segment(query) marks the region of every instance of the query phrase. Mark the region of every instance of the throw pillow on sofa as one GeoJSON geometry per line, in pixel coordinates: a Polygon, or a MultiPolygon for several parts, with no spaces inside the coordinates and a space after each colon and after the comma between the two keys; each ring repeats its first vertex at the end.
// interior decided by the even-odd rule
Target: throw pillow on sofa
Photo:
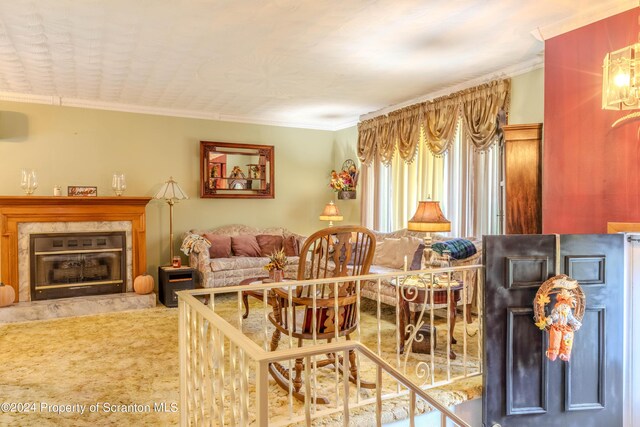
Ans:
{"type": "Polygon", "coordinates": [[[219,235],[208,233],[206,233],[202,236],[206,239],[211,243],[209,250],[209,254],[210,258],[227,258],[231,256],[231,237],[227,235],[219,235]]]}
{"type": "Polygon", "coordinates": [[[267,257],[273,253],[279,251],[283,248],[283,237],[278,235],[256,235],[256,240],[259,246],[261,255],[263,257],[267,257]]]}
{"type": "Polygon", "coordinates": [[[421,270],[422,268],[422,263],[425,246],[424,243],[420,243],[413,255],[413,258],[409,261],[410,263],[408,269],[411,270],[421,270]]]}
{"type": "Polygon", "coordinates": [[[257,257],[261,257],[261,252],[260,247],[254,235],[240,235],[236,236],[231,236],[231,245],[233,252],[234,256],[257,257]]]}
{"type": "Polygon", "coordinates": [[[449,250],[452,259],[460,260],[465,259],[475,254],[477,250],[474,244],[469,240],[460,238],[457,238],[442,242],[433,243],[431,247],[433,251],[438,253],[439,255],[443,255],[445,250],[449,250]]]}
{"type": "Polygon", "coordinates": [[[421,243],[421,239],[410,236],[406,236],[398,239],[391,238],[387,238],[376,243],[376,249],[374,257],[373,264],[396,269],[402,269],[404,265],[404,257],[407,256],[407,262],[409,265],[413,264],[413,260],[416,252],[421,243]]]}
{"type": "Polygon", "coordinates": [[[287,256],[298,256],[299,254],[299,245],[297,240],[294,235],[289,235],[284,238],[283,243],[285,254],[287,256]]]}

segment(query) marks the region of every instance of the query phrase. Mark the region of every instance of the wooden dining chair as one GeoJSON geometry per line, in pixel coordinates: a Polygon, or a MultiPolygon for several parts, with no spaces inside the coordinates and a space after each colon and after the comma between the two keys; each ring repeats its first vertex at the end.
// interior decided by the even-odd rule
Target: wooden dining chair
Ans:
{"type": "MultiPolygon", "coordinates": [[[[350,340],[350,335],[357,327],[357,305],[356,280],[295,287],[290,291],[285,288],[274,289],[275,302],[269,318],[275,327],[271,342],[271,351],[277,350],[282,335],[297,338],[297,346],[302,347],[304,342],[330,342],[340,336],[350,340]]],[[[333,278],[368,274],[375,250],[375,236],[370,230],[359,226],[336,226],[317,231],[307,239],[301,250],[297,276],[298,280],[333,278]]],[[[303,358],[297,358],[292,368],[293,374],[280,363],[272,363],[269,368],[271,375],[283,389],[289,391],[289,381],[292,381],[293,396],[300,400],[306,399],[302,390],[303,381],[302,374],[305,369],[303,358]]],[[[325,358],[316,362],[314,366],[319,367],[337,364],[338,369],[345,370],[345,361],[334,354],[327,354],[325,358]]],[[[349,354],[349,380],[357,383],[358,373],[354,354],[352,350],[349,354]]],[[[374,388],[375,384],[360,380],[360,386],[366,388],[374,388]]],[[[324,397],[315,397],[315,402],[325,404],[330,401],[324,397]]]]}

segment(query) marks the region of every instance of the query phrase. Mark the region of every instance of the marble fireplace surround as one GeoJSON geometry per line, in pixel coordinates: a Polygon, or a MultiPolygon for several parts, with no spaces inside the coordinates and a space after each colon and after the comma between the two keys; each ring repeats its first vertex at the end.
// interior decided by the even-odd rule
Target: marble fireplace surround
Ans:
{"type": "Polygon", "coordinates": [[[132,257],[131,234],[131,221],[104,221],[100,222],[94,221],[92,222],[50,222],[22,223],[18,225],[18,262],[19,284],[19,300],[23,302],[31,300],[30,253],[30,235],[44,233],[72,233],[95,232],[125,231],[126,236],[126,292],[133,292],[132,257]]]}
{"type": "Polygon", "coordinates": [[[64,197],[28,196],[0,196],[0,280],[6,285],[12,286],[16,292],[16,302],[29,300],[28,253],[28,234],[44,232],[70,232],[118,230],[127,232],[127,262],[131,276],[127,278],[127,291],[131,288],[132,278],[146,271],[146,234],[145,209],[150,197],[64,197]],[[25,282],[28,291],[23,290],[25,282]]]}

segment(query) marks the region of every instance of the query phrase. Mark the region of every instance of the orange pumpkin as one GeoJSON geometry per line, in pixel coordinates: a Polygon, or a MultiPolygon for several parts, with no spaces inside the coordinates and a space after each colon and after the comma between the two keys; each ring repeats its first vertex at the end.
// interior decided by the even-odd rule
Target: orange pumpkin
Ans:
{"type": "Polygon", "coordinates": [[[15,291],[12,286],[7,286],[0,282],[0,307],[4,307],[7,306],[12,305],[15,299],[15,291]]]}
{"type": "Polygon", "coordinates": [[[145,273],[144,274],[136,277],[134,281],[134,290],[137,294],[144,295],[153,292],[154,288],[154,280],[152,276],[145,273]]]}

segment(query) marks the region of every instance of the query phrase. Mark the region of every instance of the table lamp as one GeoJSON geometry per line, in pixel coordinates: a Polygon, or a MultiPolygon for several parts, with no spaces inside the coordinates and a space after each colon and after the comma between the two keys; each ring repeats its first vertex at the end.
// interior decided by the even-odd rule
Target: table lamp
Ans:
{"type": "Polygon", "coordinates": [[[173,239],[173,206],[178,200],[188,199],[188,197],[178,184],[171,176],[169,180],[162,184],[161,188],[154,196],[155,199],[165,200],[169,204],[170,210],[170,264],[172,263],[174,254],[173,239]]]}
{"type": "Polygon", "coordinates": [[[431,246],[431,232],[447,232],[451,230],[451,222],[445,218],[442,212],[438,201],[420,201],[416,211],[412,218],[408,222],[408,230],[415,231],[424,232],[426,233],[424,241],[425,247],[430,248],[431,246]]]}
{"type": "Polygon", "coordinates": [[[325,206],[323,211],[319,217],[320,220],[325,221],[329,221],[329,227],[333,227],[333,221],[342,221],[343,217],[340,213],[336,205],[331,201],[325,206]]]}

